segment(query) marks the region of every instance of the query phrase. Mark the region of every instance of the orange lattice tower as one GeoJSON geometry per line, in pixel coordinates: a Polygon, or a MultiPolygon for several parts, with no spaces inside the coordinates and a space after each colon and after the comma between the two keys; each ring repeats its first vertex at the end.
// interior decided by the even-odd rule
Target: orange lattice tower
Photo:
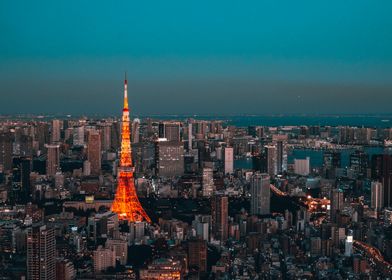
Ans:
{"type": "Polygon", "coordinates": [[[112,206],[112,211],[118,214],[120,220],[127,220],[131,222],[141,221],[144,219],[150,224],[151,220],[142,207],[137,196],[134,183],[134,176],[133,178],[134,169],[132,162],[130,134],[130,121],[128,104],[127,85],[127,79],[125,75],[124,88],[124,105],[122,117],[121,144],[121,151],[117,191],[112,206]]]}

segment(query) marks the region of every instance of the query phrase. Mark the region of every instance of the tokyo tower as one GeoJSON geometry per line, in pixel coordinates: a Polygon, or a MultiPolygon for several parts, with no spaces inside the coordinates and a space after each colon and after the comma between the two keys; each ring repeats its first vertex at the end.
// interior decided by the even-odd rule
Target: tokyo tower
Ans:
{"type": "Polygon", "coordinates": [[[113,212],[117,213],[120,220],[126,220],[133,222],[145,220],[151,224],[151,220],[141,205],[137,196],[134,183],[134,176],[133,178],[134,169],[132,162],[130,135],[130,121],[128,104],[127,85],[127,79],[125,75],[124,88],[124,105],[122,117],[121,142],[121,151],[117,191],[111,209],[113,212]]]}

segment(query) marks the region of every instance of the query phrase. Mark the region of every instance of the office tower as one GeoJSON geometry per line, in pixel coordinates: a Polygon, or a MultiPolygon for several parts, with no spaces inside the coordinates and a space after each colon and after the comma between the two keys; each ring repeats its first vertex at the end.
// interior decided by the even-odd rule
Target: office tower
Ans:
{"type": "Polygon", "coordinates": [[[333,189],[331,193],[331,220],[334,222],[336,222],[337,218],[337,214],[343,209],[344,205],[344,194],[342,190],[340,189],[333,189]]]}
{"type": "Polygon", "coordinates": [[[256,137],[257,135],[257,126],[248,126],[248,130],[247,128],[248,135],[253,136],[251,137],[256,137]]]}
{"type": "Polygon", "coordinates": [[[105,248],[101,246],[97,246],[99,247],[93,252],[93,256],[94,272],[97,273],[101,272],[105,270],[110,267],[115,267],[116,261],[115,252],[109,248],[105,248]]]}
{"type": "Polygon", "coordinates": [[[6,171],[10,170],[12,167],[12,154],[13,148],[12,150],[13,142],[13,138],[11,134],[12,133],[4,133],[0,134],[0,165],[2,165],[3,166],[3,170],[6,171]]]}
{"type": "Polygon", "coordinates": [[[45,225],[39,224],[33,224],[33,226],[29,227],[27,231],[27,279],[32,280],[50,280],[55,279],[56,275],[56,263],[55,258],[56,254],[56,250],[55,233],[53,228],[49,228],[45,225]]]}
{"type": "Polygon", "coordinates": [[[231,147],[225,147],[224,150],[224,172],[225,174],[229,174],[233,173],[234,169],[234,163],[233,152],[233,148],[231,147]]]}
{"type": "Polygon", "coordinates": [[[73,263],[69,260],[64,259],[60,259],[56,261],[56,280],[70,280],[75,279],[76,273],[73,263]]]}
{"type": "Polygon", "coordinates": [[[60,145],[56,144],[48,144],[44,146],[47,148],[46,173],[49,176],[54,176],[60,169],[60,150],[59,152],[60,145]]]}
{"type": "Polygon", "coordinates": [[[101,172],[101,137],[99,132],[95,130],[90,130],[88,134],[88,154],[87,158],[91,165],[91,174],[94,175],[99,175],[101,172]]]}
{"type": "Polygon", "coordinates": [[[61,121],[59,120],[52,120],[51,135],[51,144],[59,142],[61,138],[61,121]]]}
{"type": "Polygon", "coordinates": [[[267,163],[267,173],[272,177],[274,177],[277,173],[276,151],[276,147],[271,145],[267,146],[265,146],[265,152],[267,163]]]}
{"type": "Polygon", "coordinates": [[[100,130],[101,138],[101,150],[104,151],[109,151],[111,148],[111,124],[107,123],[105,125],[101,126],[100,130]]]}
{"type": "Polygon", "coordinates": [[[111,126],[111,148],[114,150],[118,150],[119,146],[120,148],[121,128],[121,123],[116,121],[117,122],[113,122],[111,126]]]}
{"type": "Polygon", "coordinates": [[[191,151],[192,150],[192,146],[193,132],[192,123],[190,120],[188,123],[188,151],[191,151]]]}
{"type": "Polygon", "coordinates": [[[251,215],[265,215],[270,214],[270,175],[257,172],[252,175],[251,180],[251,187],[250,191],[251,197],[251,215]]]}
{"type": "Polygon", "coordinates": [[[379,211],[383,208],[384,199],[383,190],[383,186],[381,182],[373,181],[372,180],[371,187],[371,206],[374,210],[379,211]]]}
{"type": "Polygon", "coordinates": [[[117,213],[120,220],[127,220],[131,222],[141,221],[144,219],[150,223],[151,221],[147,214],[142,207],[138,199],[134,183],[134,176],[133,178],[134,169],[132,161],[132,154],[130,136],[130,124],[127,89],[127,80],[125,77],[124,86],[124,105],[122,118],[121,141],[121,150],[119,171],[117,189],[114,201],[113,202],[111,210],[116,213],[117,213]]]}
{"type": "Polygon", "coordinates": [[[203,168],[202,173],[202,188],[203,196],[206,197],[210,197],[213,193],[215,189],[214,185],[213,176],[213,169],[211,168],[203,168]]]}
{"type": "Polygon", "coordinates": [[[85,128],[84,126],[80,126],[78,127],[74,127],[73,130],[73,145],[76,146],[83,146],[85,143],[85,139],[84,141],[85,135],[85,128]]]}
{"type": "Polygon", "coordinates": [[[369,164],[369,159],[367,154],[361,151],[357,150],[355,152],[350,155],[350,168],[358,177],[359,178],[366,178],[367,176],[367,171],[369,164]]]}
{"type": "Polygon", "coordinates": [[[340,152],[332,151],[327,151],[323,153],[323,164],[324,174],[326,178],[330,179],[334,179],[336,175],[336,168],[340,168],[341,166],[341,154],[340,152]]]}
{"type": "Polygon", "coordinates": [[[30,181],[31,163],[31,159],[29,158],[22,158],[20,163],[21,171],[21,181],[22,199],[22,203],[25,204],[30,200],[30,192],[31,194],[30,185],[30,181]]]}
{"type": "Polygon", "coordinates": [[[188,265],[190,269],[195,269],[200,272],[205,272],[207,269],[207,244],[205,240],[199,239],[188,240],[188,265]]]}
{"type": "Polygon", "coordinates": [[[114,251],[115,257],[116,260],[122,265],[126,265],[128,256],[128,245],[127,240],[113,239],[108,239],[106,242],[106,247],[113,251],[114,251]]]}
{"type": "Polygon", "coordinates": [[[184,148],[182,142],[167,141],[160,139],[156,144],[156,161],[157,171],[159,176],[168,177],[179,176],[183,175],[184,171],[184,148]]]}
{"type": "Polygon", "coordinates": [[[351,257],[353,253],[353,234],[352,230],[348,230],[348,233],[345,240],[345,256],[347,257],[351,257]]]}
{"type": "Polygon", "coordinates": [[[158,129],[159,131],[159,138],[166,138],[168,142],[169,141],[174,141],[178,142],[181,141],[180,128],[180,123],[178,122],[160,122],[159,125],[158,129]]]}
{"type": "Polygon", "coordinates": [[[139,143],[140,141],[140,119],[136,118],[135,118],[132,123],[132,127],[131,132],[132,132],[131,139],[133,144],[139,143]]]}
{"type": "Polygon", "coordinates": [[[228,235],[228,197],[226,196],[221,195],[217,195],[211,198],[211,204],[212,227],[212,232],[214,236],[214,238],[223,242],[227,241],[228,235]]]}
{"type": "Polygon", "coordinates": [[[86,160],[83,163],[83,176],[90,176],[91,174],[91,165],[90,161],[86,160]]]}
{"type": "Polygon", "coordinates": [[[382,164],[382,174],[381,181],[383,185],[384,205],[384,207],[392,207],[392,155],[388,155],[384,154],[382,164]]]}
{"type": "Polygon", "coordinates": [[[38,144],[39,150],[43,151],[46,143],[49,143],[49,126],[47,123],[43,122],[44,123],[38,123],[36,133],[36,139],[38,142],[38,144]]]}
{"type": "Polygon", "coordinates": [[[285,160],[285,156],[284,145],[283,141],[277,141],[276,146],[276,156],[277,170],[277,174],[281,174],[282,172],[286,170],[286,165],[284,161],[285,160]]]}
{"type": "Polygon", "coordinates": [[[310,171],[310,158],[308,157],[305,158],[307,159],[294,159],[294,173],[300,175],[305,176],[309,175],[310,171]]]}
{"type": "Polygon", "coordinates": [[[195,219],[192,221],[192,225],[193,227],[196,231],[196,236],[199,237],[204,240],[209,241],[210,231],[211,226],[212,228],[212,216],[208,215],[195,215],[195,219]]]}

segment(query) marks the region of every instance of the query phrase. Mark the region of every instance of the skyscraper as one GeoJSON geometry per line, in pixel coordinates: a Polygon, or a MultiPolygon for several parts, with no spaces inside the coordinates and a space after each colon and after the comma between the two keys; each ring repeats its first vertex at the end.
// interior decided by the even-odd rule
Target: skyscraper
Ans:
{"type": "Polygon", "coordinates": [[[135,118],[132,123],[132,139],[131,139],[133,144],[139,143],[140,139],[140,119],[136,118],[135,118]]]}
{"type": "Polygon", "coordinates": [[[277,141],[276,148],[276,158],[277,170],[277,174],[281,174],[284,170],[285,172],[284,155],[284,146],[283,141],[277,141]]]}
{"type": "Polygon", "coordinates": [[[83,146],[85,143],[84,139],[85,133],[84,133],[85,131],[84,126],[73,127],[73,145],[76,146],[83,146]]]}
{"type": "Polygon", "coordinates": [[[118,181],[116,194],[112,206],[112,211],[118,214],[120,220],[127,220],[131,222],[141,221],[144,219],[150,223],[151,221],[147,214],[142,207],[137,196],[133,178],[134,169],[132,161],[132,157],[130,135],[130,121],[128,103],[127,84],[127,80],[125,77],[124,86],[124,105],[122,119],[121,138],[121,151],[118,181]]]}
{"type": "Polygon", "coordinates": [[[49,228],[45,225],[39,224],[34,224],[32,227],[28,228],[27,235],[27,279],[32,280],[50,280],[55,279],[56,275],[56,263],[55,259],[56,251],[55,234],[53,228],[49,228]]]}
{"type": "Polygon", "coordinates": [[[159,138],[166,138],[168,142],[169,141],[177,141],[175,142],[181,141],[180,128],[180,123],[178,122],[163,122],[159,123],[159,138]]]}
{"type": "Polygon", "coordinates": [[[11,169],[12,167],[12,147],[13,139],[11,134],[9,133],[4,133],[0,134],[0,165],[3,165],[3,169],[7,171],[11,169]]]}
{"type": "Polygon", "coordinates": [[[156,144],[156,161],[157,171],[160,176],[170,177],[175,176],[179,176],[183,175],[184,171],[184,148],[182,142],[171,141],[159,140],[156,144]]]}
{"type": "Polygon", "coordinates": [[[88,136],[88,160],[91,164],[91,174],[94,175],[99,175],[101,171],[101,137],[99,132],[95,130],[90,130],[88,136]]]}
{"type": "Polygon", "coordinates": [[[56,143],[60,141],[61,137],[61,121],[56,119],[54,120],[52,120],[51,138],[51,143],[56,143]]]}
{"type": "Polygon", "coordinates": [[[199,239],[188,240],[188,262],[189,268],[198,270],[200,272],[205,272],[207,269],[207,244],[205,240],[199,239]]]}
{"type": "Polygon", "coordinates": [[[265,151],[267,162],[267,173],[272,177],[276,175],[277,174],[277,170],[276,151],[276,147],[272,145],[267,145],[269,146],[265,146],[265,151]]]}
{"type": "Polygon", "coordinates": [[[202,188],[203,196],[208,197],[209,197],[213,194],[214,190],[213,173],[213,169],[211,168],[203,168],[202,175],[202,188]]]}
{"type": "Polygon", "coordinates": [[[371,184],[371,206],[374,210],[379,211],[383,208],[384,203],[383,186],[381,182],[373,181],[371,184]]]}
{"type": "Polygon", "coordinates": [[[251,215],[265,215],[270,213],[270,175],[257,172],[251,177],[251,215]]]}
{"type": "Polygon", "coordinates": [[[217,195],[211,198],[211,204],[212,227],[212,232],[213,234],[215,239],[223,241],[223,242],[227,240],[228,236],[228,197],[226,196],[221,195],[217,195]]]}
{"type": "Polygon", "coordinates": [[[44,146],[47,148],[47,153],[46,170],[46,174],[49,176],[54,176],[60,169],[60,153],[59,148],[61,147],[57,144],[48,144],[44,146]]]}
{"type": "Polygon", "coordinates": [[[331,199],[331,220],[334,222],[336,222],[337,218],[337,214],[343,209],[344,205],[344,194],[342,190],[340,189],[334,189],[332,190],[331,199]]]}
{"type": "Polygon", "coordinates": [[[233,148],[231,147],[225,147],[224,150],[224,172],[225,174],[229,174],[233,173],[234,169],[234,163],[233,152],[233,148]]]}

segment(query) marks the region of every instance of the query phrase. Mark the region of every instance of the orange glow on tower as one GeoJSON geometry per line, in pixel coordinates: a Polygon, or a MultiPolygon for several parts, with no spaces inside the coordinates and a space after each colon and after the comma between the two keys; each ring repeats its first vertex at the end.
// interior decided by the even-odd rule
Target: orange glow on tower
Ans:
{"type": "Polygon", "coordinates": [[[126,220],[133,222],[145,220],[151,224],[151,220],[141,205],[137,196],[134,183],[134,176],[133,178],[134,169],[132,162],[130,135],[130,121],[128,104],[127,85],[127,79],[125,76],[124,87],[124,105],[122,117],[121,142],[121,151],[118,181],[116,194],[111,209],[114,212],[118,214],[120,220],[126,220]]]}

